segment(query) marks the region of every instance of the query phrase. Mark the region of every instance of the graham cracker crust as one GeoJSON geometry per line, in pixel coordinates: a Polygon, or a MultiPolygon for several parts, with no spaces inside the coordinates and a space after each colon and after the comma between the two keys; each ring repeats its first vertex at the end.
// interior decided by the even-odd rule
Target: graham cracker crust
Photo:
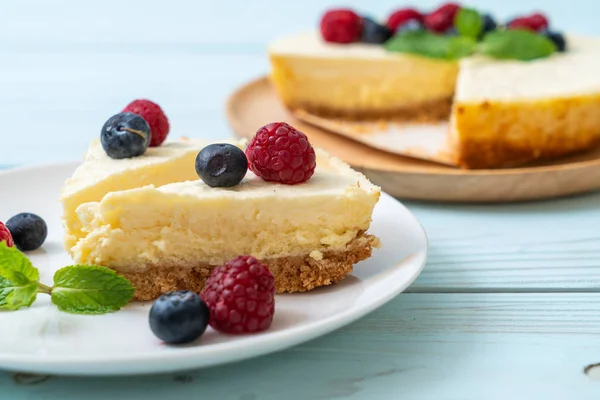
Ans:
{"type": "Polygon", "coordinates": [[[447,121],[451,113],[452,103],[452,97],[447,97],[413,105],[412,107],[394,108],[381,110],[363,109],[335,109],[317,105],[304,103],[302,104],[287,104],[286,107],[293,112],[305,112],[319,117],[326,118],[340,119],[350,121],[365,121],[380,120],[393,121],[416,122],[430,122],[447,121]]]}
{"type": "MultiPolygon", "coordinates": [[[[304,292],[322,286],[330,285],[338,282],[352,272],[353,265],[370,257],[372,252],[372,248],[380,245],[377,237],[360,232],[347,246],[344,251],[325,251],[321,260],[316,260],[308,255],[261,260],[268,267],[275,278],[276,293],[283,293],[304,292]]],[[[133,300],[140,301],[148,301],[156,299],[162,294],[170,291],[185,290],[200,292],[215,265],[202,263],[192,267],[186,266],[171,266],[167,265],[151,266],[142,271],[130,272],[119,272],[137,288],[133,300]]]]}

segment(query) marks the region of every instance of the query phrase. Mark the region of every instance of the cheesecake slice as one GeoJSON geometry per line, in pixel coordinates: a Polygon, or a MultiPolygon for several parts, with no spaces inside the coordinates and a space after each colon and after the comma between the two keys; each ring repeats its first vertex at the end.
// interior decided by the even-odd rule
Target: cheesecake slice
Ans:
{"type": "Polygon", "coordinates": [[[194,168],[195,159],[198,153],[208,142],[201,140],[192,140],[183,139],[165,143],[158,147],[150,147],[143,156],[133,158],[118,160],[110,158],[104,150],[99,140],[92,142],[81,164],[63,186],[60,198],[63,207],[64,243],[65,249],[70,253],[80,234],[81,225],[76,215],[76,208],[82,204],[95,201],[99,201],[108,193],[135,188],[148,185],[161,186],[171,183],[199,179],[194,168]]]}
{"type": "Polygon", "coordinates": [[[369,257],[373,247],[378,247],[378,239],[368,233],[374,208],[380,196],[380,189],[344,163],[316,148],[317,167],[310,181],[297,185],[284,185],[264,181],[249,171],[239,185],[231,188],[213,188],[198,179],[161,186],[148,185],[132,189],[111,191],[100,199],[79,205],[72,216],[79,228],[72,231],[72,255],[76,263],[101,265],[112,268],[129,279],[136,286],[136,300],[151,300],[168,291],[185,289],[199,292],[213,268],[239,255],[252,255],[266,264],[275,277],[277,292],[301,292],[340,281],[352,271],[354,264],[369,257]]]}

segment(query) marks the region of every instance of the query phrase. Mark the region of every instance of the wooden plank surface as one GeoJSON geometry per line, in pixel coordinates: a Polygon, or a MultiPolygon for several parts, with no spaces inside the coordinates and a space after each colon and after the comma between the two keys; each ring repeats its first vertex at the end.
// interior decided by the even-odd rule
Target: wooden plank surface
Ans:
{"type": "Polygon", "coordinates": [[[595,292],[600,289],[600,209],[600,194],[593,194],[551,201],[496,205],[451,205],[405,202],[408,208],[415,213],[427,232],[430,240],[430,256],[426,268],[410,290],[424,292],[500,291],[504,292],[573,291],[586,291],[595,292]]]}
{"type": "Polygon", "coordinates": [[[502,399],[591,400],[600,397],[600,383],[589,378],[584,372],[586,366],[600,361],[596,341],[600,333],[600,297],[594,294],[403,294],[385,306],[357,322],[332,334],[286,351],[240,363],[198,371],[145,377],[100,378],[70,378],[54,377],[37,384],[43,377],[0,375],[0,386],[11,393],[10,400],[41,399],[201,399],[303,399],[434,399],[489,400],[502,399]]]}

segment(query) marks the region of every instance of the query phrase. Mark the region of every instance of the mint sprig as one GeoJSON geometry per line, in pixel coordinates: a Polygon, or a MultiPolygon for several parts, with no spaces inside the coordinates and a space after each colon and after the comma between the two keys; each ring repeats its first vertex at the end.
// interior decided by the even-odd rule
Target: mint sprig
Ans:
{"type": "Polygon", "coordinates": [[[483,29],[483,19],[479,12],[474,9],[468,8],[461,8],[456,14],[454,21],[454,25],[459,35],[469,37],[475,39],[479,37],[483,29]]]}
{"type": "Polygon", "coordinates": [[[50,294],[52,301],[60,311],[79,314],[100,314],[118,310],[130,302],[133,297],[135,289],[129,281],[112,270],[104,267],[84,265],[76,265],[63,268],[57,271],[54,276],[54,285],[50,287],[39,282],[39,272],[22,252],[14,247],[8,247],[5,242],[0,242],[0,309],[15,310],[25,307],[29,307],[35,300],[38,293],[50,294]]]}
{"type": "Polygon", "coordinates": [[[62,311],[72,313],[99,314],[118,310],[130,301],[134,293],[134,289],[130,282],[112,270],[103,267],[78,265],[66,267],[57,271],[54,276],[54,286],[51,292],[52,302],[62,311]]]}
{"type": "Polygon", "coordinates": [[[395,36],[384,44],[385,48],[389,51],[407,53],[426,56],[432,58],[447,60],[454,60],[462,58],[471,54],[476,49],[476,41],[472,38],[461,36],[447,36],[437,35],[427,31],[420,30],[418,31],[410,31],[401,33],[395,36]]]}
{"type": "Polygon", "coordinates": [[[484,18],[477,10],[469,8],[462,8],[457,12],[453,22],[457,35],[433,33],[425,30],[409,31],[401,32],[384,43],[386,51],[411,54],[437,59],[451,61],[460,59],[475,54],[479,54],[502,60],[508,60],[529,61],[549,57],[558,50],[552,40],[543,34],[522,29],[497,29],[490,32],[484,32],[484,18]]]}
{"type": "Polygon", "coordinates": [[[480,53],[500,59],[514,59],[524,61],[528,61],[549,56],[557,51],[555,44],[545,36],[526,30],[512,29],[511,30],[495,31],[486,34],[480,46],[480,53]]]}

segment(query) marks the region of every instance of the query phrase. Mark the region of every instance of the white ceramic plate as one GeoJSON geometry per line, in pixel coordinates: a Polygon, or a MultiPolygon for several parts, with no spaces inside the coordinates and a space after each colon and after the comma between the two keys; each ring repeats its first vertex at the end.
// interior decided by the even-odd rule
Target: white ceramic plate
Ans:
{"type": "MultiPolygon", "coordinates": [[[[376,207],[371,232],[381,238],[382,248],[375,251],[372,258],[358,264],[353,274],[339,284],[302,294],[277,295],[274,322],[269,330],[260,334],[244,336],[232,336],[221,334],[209,328],[199,340],[191,344],[175,347],[164,345],[154,336],[148,326],[149,303],[131,304],[119,312],[98,316],[84,316],[61,313],[56,310],[47,296],[40,294],[32,308],[0,313],[0,368],[35,373],[82,375],[116,375],[170,372],[226,363],[276,351],[304,342],[337,329],[361,317],[390,300],[412,283],[421,271],[426,261],[428,246],[425,233],[415,217],[400,203],[385,193],[376,207]]],[[[49,225],[49,237],[42,248],[28,254],[34,265],[40,269],[42,282],[51,283],[54,270],[73,263],[62,247],[61,211],[58,199],[60,188],[75,168],[76,164],[58,164],[17,169],[0,173],[0,221],[20,212],[34,212],[43,217],[49,225]]]]}

